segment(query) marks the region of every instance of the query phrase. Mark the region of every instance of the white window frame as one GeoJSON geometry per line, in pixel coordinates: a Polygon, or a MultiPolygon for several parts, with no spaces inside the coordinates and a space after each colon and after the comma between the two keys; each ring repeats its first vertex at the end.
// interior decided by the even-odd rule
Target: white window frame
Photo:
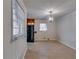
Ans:
{"type": "Polygon", "coordinates": [[[42,31],[47,31],[47,24],[45,23],[40,23],[40,25],[39,30],[42,31]]]}

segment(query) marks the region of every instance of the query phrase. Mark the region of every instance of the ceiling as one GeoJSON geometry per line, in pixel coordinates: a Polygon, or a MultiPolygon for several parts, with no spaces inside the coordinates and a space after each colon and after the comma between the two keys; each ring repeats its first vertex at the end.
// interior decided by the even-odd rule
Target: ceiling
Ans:
{"type": "Polygon", "coordinates": [[[76,1],[74,0],[24,0],[24,3],[27,9],[27,17],[30,18],[35,18],[42,19],[46,18],[49,14],[49,10],[53,10],[53,16],[55,17],[59,17],[70,12],[71,12],[76,9],[76,1]]]}

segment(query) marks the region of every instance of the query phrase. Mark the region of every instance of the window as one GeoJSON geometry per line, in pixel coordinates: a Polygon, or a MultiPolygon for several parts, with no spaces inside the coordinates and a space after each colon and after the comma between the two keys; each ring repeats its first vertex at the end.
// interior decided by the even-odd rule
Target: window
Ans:
{"type": "Polygon", "coordinates": [[[17,0],[12,0],[12,40],[16,40],[17,38],[18,37],[24,35],[24,25],[25,27],[24,21],[25,15],[22,9],[17,0]]]}
{"type": "Polygon", "coordinates": [[[40,25],[40,29],[38,30],[43,31],[47,31],[47,24],[45,23],[41,23],[40,25]]]}
{"type": "Polygon", "coordinates": [[[13,11],[13,35],[15,36],[19,34],[19,25],[16,13],[14,12],[16,12],[14,8],[13,11]]]}

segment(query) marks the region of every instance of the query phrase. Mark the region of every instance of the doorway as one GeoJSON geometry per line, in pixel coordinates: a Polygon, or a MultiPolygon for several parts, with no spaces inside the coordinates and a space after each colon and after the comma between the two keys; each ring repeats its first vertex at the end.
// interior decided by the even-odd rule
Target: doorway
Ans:
{"type": "Polygon", "coordinates": [[[34,19],[27,19],[27,42],[34,42],[34,19]]]}
{"type": "Polygon", "coordinates": [[[34,42],[34,25],[27,25],[27,42],[34,42]]]}

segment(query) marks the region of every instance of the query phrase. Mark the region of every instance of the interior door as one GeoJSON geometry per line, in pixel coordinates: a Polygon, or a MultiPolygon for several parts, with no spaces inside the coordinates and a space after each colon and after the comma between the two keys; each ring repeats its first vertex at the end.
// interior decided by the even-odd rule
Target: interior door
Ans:
{"type": "Polygon", "coordinates": [[[34,25],[27,25],[27,42],[34,42],[34,25]]]}
{"type": "Polygon", "coordinates": [[[34,42],[34,19],[27,19],[27,42],[34,42]]]}

